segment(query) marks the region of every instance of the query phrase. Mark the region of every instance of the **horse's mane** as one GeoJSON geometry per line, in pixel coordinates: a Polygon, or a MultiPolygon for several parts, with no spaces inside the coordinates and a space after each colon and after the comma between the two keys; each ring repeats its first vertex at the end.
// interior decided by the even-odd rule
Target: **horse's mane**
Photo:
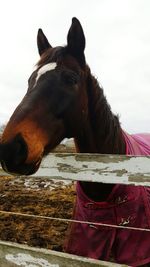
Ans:
{"type": "Polygon", "coordinates": [[[99,144],[101,148],[101,153],[106,153],[107,150],[108,150],[108,153],[118,153],[118,149],[121,145],[118,141],[118,136],[122,135],[122,131],[118,115],[114,115],[109,104],[108,103],[103,90],[98,81],[91,73],[89,67],[88,70],[88,83],[87,90],[89,102],[89,112],[91,123],[91,125],[97,137],[97,141],[99,138],[99,144]],[[112,151],[109,152],[109,148],[112,151]],[[106,145],[108,148],[106,150],[106,145]],[[103,140],[102,144],[101,140],[103,140]],[[105,152],[103,150],[104,148],[105,152]]]}

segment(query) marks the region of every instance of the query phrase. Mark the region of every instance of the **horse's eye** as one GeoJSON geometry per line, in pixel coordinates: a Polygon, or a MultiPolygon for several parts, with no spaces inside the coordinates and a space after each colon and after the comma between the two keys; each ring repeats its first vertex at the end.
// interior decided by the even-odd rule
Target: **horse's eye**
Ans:
{"type": "Polygon", "coordinates": [[[62,78],[64,82],[70,85],[73,85],[78,83],[79,79],[79,75],[76,73],[72,71],[67,72],[69,71],[63,71],[62,74],[62,78]]]}

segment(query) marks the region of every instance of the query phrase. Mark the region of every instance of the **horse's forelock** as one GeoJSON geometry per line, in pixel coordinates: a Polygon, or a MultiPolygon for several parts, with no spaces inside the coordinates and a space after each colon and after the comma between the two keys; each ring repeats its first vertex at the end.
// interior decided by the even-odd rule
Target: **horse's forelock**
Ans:
{"type": "Polygon", "coordinates": [[[40,67],[47,64],[51,62],[59,62],[61,59],[62,61],[62,59],[65,54],[65,49],[66,51],[65,47],[64,47],[59,46],[54,48],[50,48],[44,53],[43,53],[40,59],[37,63],[37,66],[40,67]]]}

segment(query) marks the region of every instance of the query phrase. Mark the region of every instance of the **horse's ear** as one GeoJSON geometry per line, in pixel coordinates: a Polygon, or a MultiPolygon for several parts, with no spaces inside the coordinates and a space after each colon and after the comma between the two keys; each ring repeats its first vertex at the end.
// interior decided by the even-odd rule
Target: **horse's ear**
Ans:
{"type": "Polygon", "coordinates": [[[67,36],[67,47],[69,52],[78,59],[80,63],[85,64],[84,52],[85,46],[85,38],[83,30],[81,25],[78,19],[74,17],[73,19],[72,17],[72,23],[67,36]]]}
{"type": "Polygon", "coordinates": [[[51,46],[48,41],[42,30],[43,29],[39,29],[38,31],[37,38],[37,43],[38,49],[40,56],[49,48],[51,47],[51,46]]]}

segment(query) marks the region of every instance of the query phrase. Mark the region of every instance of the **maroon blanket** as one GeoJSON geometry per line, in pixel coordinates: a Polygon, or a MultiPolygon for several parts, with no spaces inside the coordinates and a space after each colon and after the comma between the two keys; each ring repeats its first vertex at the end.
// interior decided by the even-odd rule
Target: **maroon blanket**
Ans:
{"type": "MultiPolygon", "coordinates": [[[[72,223],[69,238],[65,246],[66,252],[102,260],[109,260],[111,253],[116,263],[127,264],[131,266],[140,266],[149,262],[150,262],[150,232],[146,232],[124,229],[119,229],[108,227],[96,226],[89,224],[72,223]]],[[[150,188],[148,187],[124,185],[115,185],[113,190],[105,202],[95,202],[88,198],[83,192],[79,182],[77,182],[77,196],[73,219],[94,222],[106,223],[106,224],[127,226],[139,228],[150,228],[150,188]]],[[[130,135],[124,132],[123,133],[126,143],[126,155],[150,155],[150,135],[144,134],[130,135]]]]}

